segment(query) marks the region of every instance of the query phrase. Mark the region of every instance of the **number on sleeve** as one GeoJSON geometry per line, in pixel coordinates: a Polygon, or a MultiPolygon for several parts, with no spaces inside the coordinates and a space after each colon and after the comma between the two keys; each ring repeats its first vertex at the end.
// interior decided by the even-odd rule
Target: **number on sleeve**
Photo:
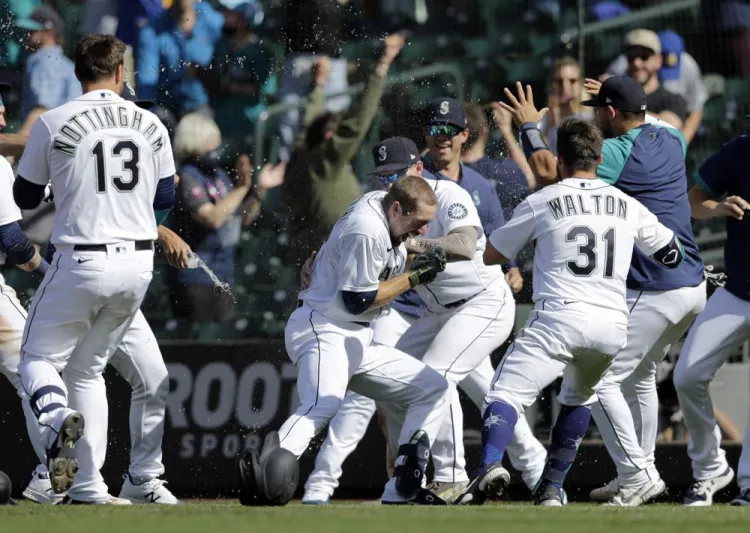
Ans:
{"type": "MultiPolygon", "coordinates": [[[[581,277],[586,277],[591,275],[597,267],[598,261],[596,252],[598,236],[589,226],[574,226],[566,235],[566,242],[578,242],[578,255],[583,257],[579,257],[574,261],[567,261],[567,267],[573,275],[581,277]]],[[[604,234],[602,238],[605,244],[603,277],[609,279],[614,277],[614,271],[615,233],[615,228],[610,228],[604,234]]]]}
{"type": "MultiPolygon", "coordinates": [[[[121,140],[114,145],[111,152],[112,157],[117,157],[123,159],[123,169],[130,173],[130,180],[124,180],[122,176],[112,176],[111,179],[118,192],[131,192],[136,188],[139,182],[139,149],[137,144],[131,140],[121,140]],[[122,157],[125,150],[130,156],[127,160],[122,157]]],[[[99,141],[94,147],[92,151],[96,161],[97,193],[106,193],[107,175],[106,163],[104,145],[104,141],[99,141]]]]}

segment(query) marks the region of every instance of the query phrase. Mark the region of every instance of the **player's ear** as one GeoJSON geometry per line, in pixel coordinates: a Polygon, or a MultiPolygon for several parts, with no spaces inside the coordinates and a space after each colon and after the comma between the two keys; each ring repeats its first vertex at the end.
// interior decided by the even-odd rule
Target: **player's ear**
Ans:
{"type": "Polygon", "coordinates": [[[115,82],[119,85],[124,79],[124,66],[125,65],[122,64],[118,65],[115,71],[115,82]]]}
{"type": "Polygon", "coordinates": [[[603,160],[603,155],[600,153],[597,158],[596,160],[597,166],[601,164],[603,160]]]}
{"type": "Polygon", "coordinates": [[[610,120],[615,120],[617,116],[617,112],[614,107],[608,105],[607,110],[610,120]]]}
{"type": "Polygon", "coordinates": [[[468,140],[469,133],[469,129],[465,127],[459,135],[463,144],[464,143],[468,140]]]}

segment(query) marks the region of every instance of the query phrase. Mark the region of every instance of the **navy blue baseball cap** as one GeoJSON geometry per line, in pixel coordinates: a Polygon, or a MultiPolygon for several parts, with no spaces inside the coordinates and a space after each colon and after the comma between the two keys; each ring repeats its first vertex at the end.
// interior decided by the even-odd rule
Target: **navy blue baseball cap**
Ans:
{"type": "Polygon", "coordinates": [[[374,174],[380,174],[388,172],[396,172],[404,170],[418,162],[420,159],[418,148],[413,141],[404,137],[393,137],[384,140],[374,146],[372,152],[373,159],[375,166],[374,174]]]}
{"type": "Polygon", "coordinates": [[[127,81],[123,81],[123,90],[120,96],[125,100],[134,102],[137,106],[146,109],[150,109],[154,106],[154,102],[150,100],[138,98],[135,90],[131,84],[127,81]]]}
{"type": "Polygon", "coordinates": [[[661,44],[663,60],[662,66],[658,73],[660,80],[667,81],[679,79],[681,71],[681,56],[685,49],[683,40],[681,36],[675,32],[667,30],[658,34],[661,44]]]}
{"type": "Polygon", "coordinates": [[[457,126],[463,129],[467,128],[467,123],[464,106],[460,101],[455,99],[446,97],[432,100],[426,106],[427,116],[426,125],[439,124],[448,124],[457,126]]]}
{"type": "Polygon", "coordinates": [[[634,79],[626,76],[612,76],[605,81],[602,85],[597,96],[589,100],[582,102],[582,105],[592,107],[604,107],[611,106],[616,109],[637,113],[645,112],[647,108],[646,94],[640,83],[634,79]]]}

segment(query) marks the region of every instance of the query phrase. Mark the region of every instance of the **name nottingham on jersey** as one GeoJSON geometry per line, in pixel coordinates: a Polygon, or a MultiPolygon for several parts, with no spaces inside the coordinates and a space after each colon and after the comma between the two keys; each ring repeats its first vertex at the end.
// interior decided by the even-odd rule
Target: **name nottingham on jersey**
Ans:
{"type": "Polygon", "coordinates": [[[589,195],[575,194],[565,194],[548,201],[547,205],[551,212],[555,220],[560,220],[566,217],[584,215],[594,215],[599,216],[604,215],[615,216],[623,220],[627,220],[627,212],[628,208],[626,199],[618,198],[608,194],[593,194],[589,195]]]}
{"type": "Polygon", "coordinates": [[[150,145],[154,153],[158,153],[164,147],[165,140],[152,116],[147,121],[143,121],[144,113],[138,109],[129,109],[125,106],[114,103],[109,105],[90,107],[73,115],[66,120],[53,140],[53,149],[69,156],[74,156],[78,147],[89,134],[102,130],[117,129],[128,129],[140,133],[150,145]]]}

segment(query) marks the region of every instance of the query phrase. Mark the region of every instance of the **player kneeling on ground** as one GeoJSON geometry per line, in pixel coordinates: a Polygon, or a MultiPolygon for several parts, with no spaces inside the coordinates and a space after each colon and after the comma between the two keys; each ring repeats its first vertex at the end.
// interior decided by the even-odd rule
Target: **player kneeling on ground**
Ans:
{"type": "Polygon", "coordinates": [[[379,401],[407,406],[407,412],[398,443],[399,447],[394,476],[388,484],[407,498],[412,497],[421,486],[429,455],[430,446],[441,425],[449,403],[447,382],[440,374],[417,360],[394,348],[371,344],[373,333],[370,323],[388,312],[387,305],[399,295],[416,286],[433,281],[445,268],[445,252],[441,249],[433,249],[416,257],[409,271],[404,273],[407,256],[404,241],[425,232],[427,224],[435,217],[437,202],[435,194],[423,178],[407,176],[395,183],[389,192],[368,193],[353,203],[336,224],[313,263],[310,286],[300,293],[298,307],[289,319],[285,333],[286,348],[298,371],[297,384],[301,407],[279,429],[280,446],[298,457],[304,452],[313,437],[324,429],[337,412],[348,389],[379,401]]]}
{"type": "MultiPolygon", "coordinates": [[[[553,430],[544,472],[535,492],[535,504],[562,507],[566,500],[562,485],[588,427],[598,382],[617,352],[626,345],[628,312],[625,300],[626,280],[634,244],[668,269],[677,266],[683,259],[682,246],[672,231],[665,227],[639,202],[596,178],[596,167],[601,161],[603,136],[596,124],[569,118],[561,125],[558,135],[558,162],[561,181],[531,195],[517,207],[511,220],[492,234],[484,258],[486,264],[506,263],[529,241],[536,241],[533,285],[535,307],[524,330],[509,349],[496,372],[492,387],[486,398],[482,434],[482,467],[463,495],[479,504],[490,494],[500,494],[510,482],[510,476],[501,463],[517,420],[545,388],[563,372],[563,382],[559,399],[562,406],[553,430]]],[[[527,130],[521,135],[527,155],[547,148],[538,129],[527,130]]]]}

